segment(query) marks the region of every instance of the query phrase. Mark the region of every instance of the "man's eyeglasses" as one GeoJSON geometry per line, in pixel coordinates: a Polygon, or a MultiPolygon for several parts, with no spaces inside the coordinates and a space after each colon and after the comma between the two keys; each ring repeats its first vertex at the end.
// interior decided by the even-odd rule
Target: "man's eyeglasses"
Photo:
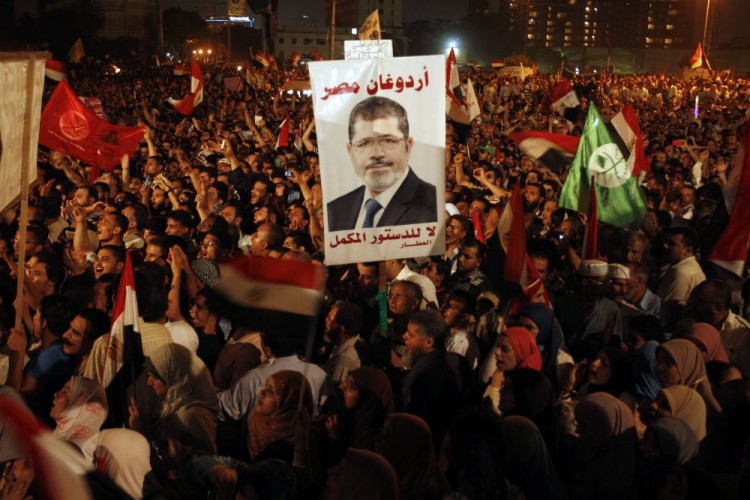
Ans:
{"type": "Polygon", "coordinates": [[[382,149],[388,151],[394,149],[407,138],[381,137],[379,138],[365,139],[351,144],[353,149],[358,152],[363,152],[372,150],[377,143],[382,149]]]}

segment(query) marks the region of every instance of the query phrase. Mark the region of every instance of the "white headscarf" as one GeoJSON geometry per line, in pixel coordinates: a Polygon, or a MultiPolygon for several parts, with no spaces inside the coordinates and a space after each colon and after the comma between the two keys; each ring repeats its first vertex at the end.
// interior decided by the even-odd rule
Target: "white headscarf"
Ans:
{"type": "Polygon", "coordinates": [[[93,461],[93,454],[96,447],[99,431],[108,414],[108,407],[103,387],[97,382],[88,378],[79,376],[72,376],[68,406],[56,420],[57,425],[53,433],[57,437],[75,444],[82,452],[87,461],[93,461]]]}

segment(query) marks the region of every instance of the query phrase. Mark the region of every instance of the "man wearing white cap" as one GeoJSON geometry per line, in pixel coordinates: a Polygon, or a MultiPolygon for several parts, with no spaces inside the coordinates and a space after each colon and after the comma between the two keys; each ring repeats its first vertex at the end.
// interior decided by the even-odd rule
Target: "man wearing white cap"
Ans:
{"type": "Polygon", "coordinates": [[[624,265],[615,263],[608,266],[609,291],[614,301],[620,306],[623,324],[627,324],[631,317],[643,314],[636,306],[628,302],[627,299],[629,289],[630,269],[624,265]]]}

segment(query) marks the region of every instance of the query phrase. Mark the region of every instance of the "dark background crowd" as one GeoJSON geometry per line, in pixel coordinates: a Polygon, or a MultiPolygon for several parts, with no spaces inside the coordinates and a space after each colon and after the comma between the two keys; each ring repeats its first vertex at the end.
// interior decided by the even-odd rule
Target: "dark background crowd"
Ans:
{"type": "MultiPolygon", "coordinates": [[[[204,99],[190,118],[179,115],[165,100],[187,95],[187,79],[173,76],[171,68],[121,60],[119,74],[104,72],[102,62],[86,59],[68,77],[75,94],[100,98],[109,123],[147,127],[140,148],[94,180],[89,165],[40,147],[36,182],[31,189],[26,241],[18,241],[19,210],[7,212],[0,223],[0,363],[3,397],[16,398],[82,456],[91,490],[110,497],[315,498],[576,498],[747,498],[750,494],[750,288],[744,279],[716,267],[705,258],[716,237],[715,214],[724,202],[723,191],[741,166],[741,139],[749,102],[748,81],[739,79],[684,80],[653,75],[572,76],[584,112],[594,102],[606,122],[629,103],[640,118],[649,170],[640,180],[649,210],[642,229],[630,231],[600,223],[597,257],[582,259],[586,215],[557,206],[567,172],[555,172],[523,154],[507,134],[529,129],[580,136],[585,112],[572,121],[550,112],[549,99],[559,75],[533,75],[522,80],[488,71],[470,73],[482,112],[470,125],[447,123],[445,164],[447,215],[445,253],[413,259],[325,267],[320,169],[336,167],[320,165],[311,96],[280,89],[287,80],[308,78],[304,66],[287,69],[204,67],[204,99]],[[310,318],[237,307],[216,291],[221,263],[244,255],[302,261],[321,266],[326,278],[320,315],[310,318]],[[105,389],[105,360],[122,346],[107,347],[115,297],[127,250],[132,258],[140,317],[133,359],[105,389]],[[497,229],[498,220],[515,186],[522,187],[528,253],[538,277],[526,290],[503,279],[504,256],[497,229]],[[280,124],[290,117],[289,145],[276,148],[280,124]],[[18,276],[24,279],[24,307],[13,309],[18,276]],[[224,78],[242,76],[238,90],[226,90],[224,78]],[[17,262],[18,246],[25,245],[26,262],[17,262]],[[25,327],[12,328],[18,313],[25,327]]],[[[39,473],[7,434],[0,437],[0,457],[6,465],[0,485],[2,498],[40,497],[39,473]]]]}

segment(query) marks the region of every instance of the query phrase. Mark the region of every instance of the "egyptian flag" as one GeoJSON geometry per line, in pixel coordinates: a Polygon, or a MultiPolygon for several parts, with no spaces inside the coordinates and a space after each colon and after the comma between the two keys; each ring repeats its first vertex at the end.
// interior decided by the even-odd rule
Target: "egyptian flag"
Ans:
{"type": "Polygon", "coordinates": [[[301,58],[299,53],[298,52],[294,52],[291,57],[290,62],[292,66],[298,66],[301,58]]]}
{"type": "Polygon", "coordinates": [[[710,71],[712,71],[710,64],[703,50],[700,42],[698,42],[697,48],[692,57],[690,58],[689,63],[691,69],[695,69],[704,67],[710,71]]]}
{"type": "Polygon", "coordinates": [[[449,118],[457,123],[468,124],[470,123],[469,115],[464,105],[464,97],[461,89],[461,85],[456,57],[452,48],[446,62],[446,113],[449,118]]]}
{"type": "Polygon", "coordinates": [[[271,63],[267,56],[261,51],[259,51],[254,55],[255,60],[265,68],[269,68],[271,65],[271,63]]]}
{"type": "Polygon", "coordinates": [[[277,61],[274,55],[273,54],[269,54],[268,57],[268,59],[272,67],[277,69],[278,67],[277,61]]]}
{"type": "Polygon", "coordinates": [[[529,283],[526,261],[526,230],[524,220],[524,211],[520,183],[516,183],[510,199],[498,221],[497,233],[506,256],[504,270],[504,280],[509,282],[518,283],[524,290],[529,283]]]}
{"type": "Polygon", "coordinates": [[[643,138],[642,134],[634,108],[628,103],[611,121],[607,126],[613,140],[618,146],[627,162],[628,167],[632,172],[632,176],[638,176],[641,172],[650,173],[650,166],[646,159],[643,138]]]}
{"type": "Polygon", "coordinates": [[[181,100],[177,100],[170,98],[166,101],[173,106],[177,112],[185,116],[189,116],[193,113],[194,107],[201,103],[203,99],[203,80],[202,71],[199,65],[196,61],[191,61],[191,85],[190,94],[181,100]]]}
{"type": "MultiPolygon", "coordinates": [[[[79,499],[86,500],[94,498],[84,476],[91,468],[91,464],[86,462],[82,454],[67,442],[58,438],[40,424],[23,404],[7,396],[0,396],[0,415],[4,419],[0,434],[4,445],[12,441],[23,454],[23,459],[30,461],[27,465],[33,467],[34,483],[40,498],[55,500],[79,499]]],[[[4,480],[10,497],[16,498],[10,485],[4,480]]],[[[14,481],[9,477],[8,481],[14,481]]]]}
{"type": "Polygon", "coordinates": [[[139,332],[138,320],[139,316],[131,256],[131,252],[127,251],[125,265],[122,271],[114,306],[112,327],[107,342],[107,355],[104,359],[104,364],[100,381],[103,387],[107,388],[124,364],[132,361],[137,358],[143,358],[143,352],[134,352],[133,345],[134,332],[139,332]]]}
{"type": "Polygon", "coordinates": [[[570,122],[575,123],[579,120],[582,114],[582,110],[580,101],[571,82],[567,78],[563,77],[553,89],[550,96],[550,110],[559,114],[566,118],[570,122]]]}
{"type": "Polygon", "coordinates": [[[219,265],[221,278],[214,288],[237,305],[250,308],[265,309],[307,316],[317,315],[322,299],[323,280],[322,268],[318,265],[307,262],[292,260],[283,260],[265,257],[244,256],[219,265]]]}
{"type": "Polygon", "coordinates": [[[323,58],[318,51],[314,50],[313,52],[313,56],[315,61],[322,61],[323,59],[323,58]]]}
{"type": "Polygon", "coordinates": [[[744,135],[742,145],[735,156],[735,162],[726,188],[723,194],[724,203],[720,203],[715,212],[708,231],[707,238],[710,242],[716,241],[709,253],[709,260],[722,268],[742,278],[748,251],[748,243],[750,236],[750,226],[747,222],[750,218],[750,192],[750,156],[748,152],[750,145],[750,122],[746,122],[744,129],[744,135]],[[739,197],[740,192],[745,195],[739,197]]]}
{"type": "Polygon", "coordinates": [[[532,158],[548,168],[553,172],[559,175],[570,165],[576,153],[580,142],[580,138],[573,136],[540,131],[526,131],[510,134],[508,137],[515,142],[524,154],[532,158]]]}
{"type": "Polygon", "coordinates": [[[53,59],[47,59],[45,63],[45,76],[55,81],[61,81],[65,79],[67,75],[67,68],[65,63],[61,61],[53,59]]]}
{"type": "Polygon", "coordinates": [[[275,149],[282,147],[288,147],[289,143],[290,122],[290,118],[288,116],[282,123],[279,128],[279,134],[277,138],[275,149]]]}

